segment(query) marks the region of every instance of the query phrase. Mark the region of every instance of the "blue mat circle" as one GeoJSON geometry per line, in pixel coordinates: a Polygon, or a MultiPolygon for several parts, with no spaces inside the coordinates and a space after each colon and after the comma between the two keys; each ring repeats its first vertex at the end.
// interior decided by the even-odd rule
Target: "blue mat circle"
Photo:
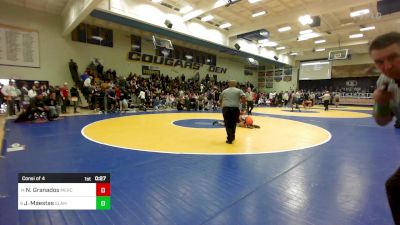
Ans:
{"type": "Polygon", "coordinates": [[[213,125],[213,122],[217,121],[221,121],[223,120],[207,119],[184,119],[182,120],[177,120],[173,122],[173,124],[178,126],[192,128],[222,128],[222,126],[220,125],[213,125]]]}

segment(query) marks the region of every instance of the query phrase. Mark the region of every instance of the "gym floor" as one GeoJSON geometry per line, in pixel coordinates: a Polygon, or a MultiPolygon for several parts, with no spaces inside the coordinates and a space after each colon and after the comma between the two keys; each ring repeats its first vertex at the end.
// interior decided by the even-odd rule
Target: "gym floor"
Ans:
{"type": "Polygon", "coordinates": [[[392,126],[378,127],[371,116],[371,108],[340,106],[325,112],[320,106],[299,112],[278,108],[255,108],[253,122],[262,128],[257,129],[237,128],[236,140],[232,146],[225,143],[226,134],[224,127],[211,125],[213,121],[222,120],[222,113],[198,112],[155,112],[76,116],[46,123],[28,123],[16,124],[10,120],[6,121],[3,148],[4,157],[0,158],[0,225],[7,225],[62,225],[161,224],[190,225],[213,224],[242,225],[247,224],[306,225],[360,225],[393,224],[385,193],[385,181],[400,164],[400,130],[392,126]],[[17,174],[24,172],[60,172],[73,173],[98,172],[111,173],[111,211],[17,211],[17,174]],[[7,152],[7,147],[15,142],[25,146],[25,150],[7,152]]]}

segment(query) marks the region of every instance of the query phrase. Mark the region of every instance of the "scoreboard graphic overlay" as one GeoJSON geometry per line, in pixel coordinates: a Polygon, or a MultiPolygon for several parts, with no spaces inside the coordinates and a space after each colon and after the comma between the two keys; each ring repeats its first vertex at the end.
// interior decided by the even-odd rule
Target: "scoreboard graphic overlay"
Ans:
{"type": "Polygon", "coordinates": [[[18,176],[18,209],[21,210],[110,210],[111,206],[110,197],[111,190],[110,189],[110,173],[20,173],[18,176]]]}

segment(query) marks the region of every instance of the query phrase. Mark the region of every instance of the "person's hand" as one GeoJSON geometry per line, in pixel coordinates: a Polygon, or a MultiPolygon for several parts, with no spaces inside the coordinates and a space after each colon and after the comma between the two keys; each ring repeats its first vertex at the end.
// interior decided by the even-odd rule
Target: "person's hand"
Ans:
{"type": "Polygon", "coordinates": [[[382,87],[384,88],[379,88],[374,91],[373,96],[375,100],[376,103],[380,105],[388,105],[390,101],[393,97],[393,93],[388,91],[386,87],[382,87]]]}
{"type": "Polygon", "coordinates": [[[382,87],[375,90],[373,96],[375,100],[374,112],[374,116],[375,120],[379,125],[384,126],[388,124],[392,119],[393,117],[393,113],[391,109],[389,104],[391,99],[394,97],[392,93],[387,91],[388,84],[384,84],[382,87]]]}

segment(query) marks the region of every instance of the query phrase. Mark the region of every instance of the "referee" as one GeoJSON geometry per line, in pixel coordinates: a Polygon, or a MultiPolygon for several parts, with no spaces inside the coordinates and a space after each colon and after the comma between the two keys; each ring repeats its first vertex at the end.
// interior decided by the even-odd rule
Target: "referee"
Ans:
{"type": "Polygon", "coordinates": [[[222,92],[219,98],[220,104],[222,107],[223,114],[225,126],[227,134],[227,139],[226,143],[231,144],[235,140],[236,124],[238,121],[240,113],[239,109],[240,101],[245,102],[246,100],[244,92],[236,87],[236,81],[232,80],[228,82],[229,87],[222,92]]]}

